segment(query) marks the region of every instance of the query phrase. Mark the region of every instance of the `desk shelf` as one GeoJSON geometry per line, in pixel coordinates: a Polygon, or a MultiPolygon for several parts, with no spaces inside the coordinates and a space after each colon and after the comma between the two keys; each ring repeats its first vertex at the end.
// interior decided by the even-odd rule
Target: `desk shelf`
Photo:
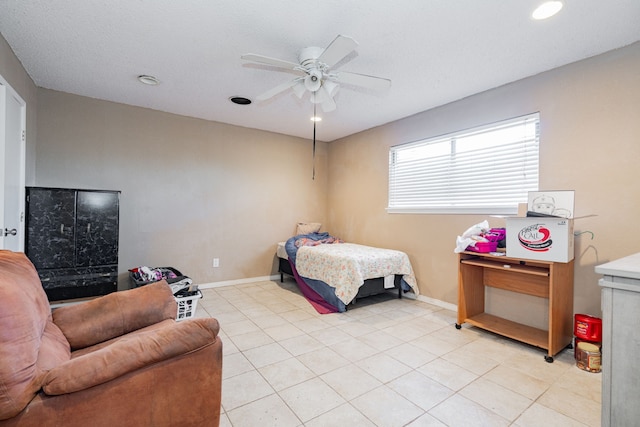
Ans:
{"type": "MultiPolygon", "coordinates": [[[[529,274],[549,277],[549,270],[548,268],[517,264],[505,262],[505,263],[496,262],[496,260],[474,259],[464,259],[459,262],[464,264],[480,266],[481,267],[503,270],[509,267],[509,271],[525,274],[529,274]]],[[[504,260],[512,260],[511,258],[504,260]]],[[[499,257],[497,261],[501,259],[499,257]]]]}
{"type": "Polygon", "coordinates": [[[545,358],[548,362],[553,362],[553,357],[564,348],[571,345],[573,334],[572,316],[573,310],[573,261],[563,263],[527,260],[472,252],[459,253],[458,314],[456,328],[460,329],[465,322],[477,327],[547,350],[545,358]],[[485,290],[486,286],[498,288],[513,292],[540,297],[548,300],[549,307],[548,330],[539,329],[493,315],[485,312],[485,290]]]}

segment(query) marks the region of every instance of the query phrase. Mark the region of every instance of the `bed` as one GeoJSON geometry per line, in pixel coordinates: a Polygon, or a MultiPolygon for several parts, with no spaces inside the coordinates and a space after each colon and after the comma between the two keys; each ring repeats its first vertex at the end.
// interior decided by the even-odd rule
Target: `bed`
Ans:
{"type": "Polygon", "coordinates": [[[285,242],[279,243],[276,251],[281,282],[285,274],[293,277],[304,295],[317,310],[322,313],[346,311],[348,306],[355,303],[358,299],[397,289],[399,299],[406,292],[413,291],[417,296],[418,290],[415,277],[408,256],[400,251],[347,243],[326,233],[313,232],[294,236],[285,242]]]}

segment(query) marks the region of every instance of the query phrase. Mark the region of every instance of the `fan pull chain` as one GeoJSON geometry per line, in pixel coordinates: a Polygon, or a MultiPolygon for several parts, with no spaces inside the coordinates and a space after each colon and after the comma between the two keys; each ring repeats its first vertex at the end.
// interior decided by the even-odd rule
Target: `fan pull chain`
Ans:
{"type": "Polygon", "coordinates": [[[316,112],[316,105],[314,102],[314,107],[313,128],[313,145],[312,164],[313,162],[312,180],[315,180],[315,164],[316,144],[316,123],[317,119],[316,112]]]}

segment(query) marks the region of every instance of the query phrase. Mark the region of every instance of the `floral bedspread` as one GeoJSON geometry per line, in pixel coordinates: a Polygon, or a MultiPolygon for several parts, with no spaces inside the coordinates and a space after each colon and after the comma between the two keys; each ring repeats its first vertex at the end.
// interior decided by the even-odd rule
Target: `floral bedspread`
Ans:
{"type": "Polygon", "coordinates": [[[398,274],[403,275],[403,279],[412,288],[414,293],[418,295],[418,289],[415,277],[408,256],[403,252],[395,250],[377,248],[349,243],[341,243],[339,244],[323,244],[315,246],[300,246],[297,252],[296,269],[301,276],[323,281],[334,288],[337,297],[346,304],[350,303],[356,295],[364,280],[398,274]]]}

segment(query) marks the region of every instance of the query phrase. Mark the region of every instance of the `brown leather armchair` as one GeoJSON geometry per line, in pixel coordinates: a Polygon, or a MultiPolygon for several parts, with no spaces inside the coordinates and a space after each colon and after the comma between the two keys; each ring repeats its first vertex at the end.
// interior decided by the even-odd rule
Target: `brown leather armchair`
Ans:
{"type": "Polygon", "coordinates": [[[93,426],[219,426],[221,394],[222,344],[218,336],[219,326],[215,319],[205,318],[176,322],[176,303],[169,287],[164,281],[131,290],[113,293],[84,303],[66,306],[52,311],[35,269],[24,254],[0,249],[0,426],[93,426]]]}

